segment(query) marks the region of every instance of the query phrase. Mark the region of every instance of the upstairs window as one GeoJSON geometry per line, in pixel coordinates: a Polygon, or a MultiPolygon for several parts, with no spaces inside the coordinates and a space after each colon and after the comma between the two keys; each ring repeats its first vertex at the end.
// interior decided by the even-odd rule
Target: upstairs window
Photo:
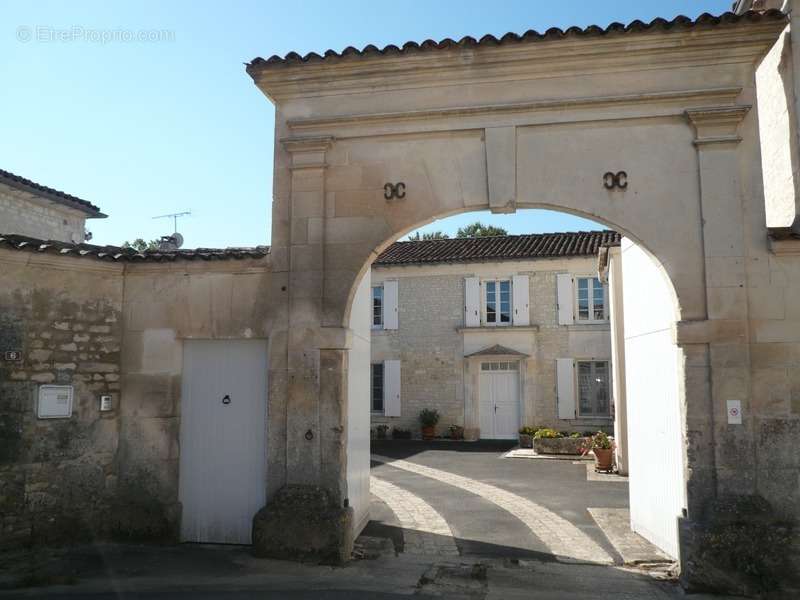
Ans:
{"type": "Polygon", "coordinates": [[[577,308],[576,313],[578,321],[589,322],[597,322],[607,320],[607,312],[606,291],[605,287],[598,278],[586,277],[578,277],[576,281],[577,308]]]}
{"type": "Polygon", "coordinates": [[[372,286],[372,328],[382,328],[383,324],[384,291],[382,286],[372,286]]]}
{"type": "Polygon", "coordinates": [[[504,326],[511,325],[512,317],[511,280],[487,280],[483,282],[484,286],[484,324],[490,326],[504,326]]]}

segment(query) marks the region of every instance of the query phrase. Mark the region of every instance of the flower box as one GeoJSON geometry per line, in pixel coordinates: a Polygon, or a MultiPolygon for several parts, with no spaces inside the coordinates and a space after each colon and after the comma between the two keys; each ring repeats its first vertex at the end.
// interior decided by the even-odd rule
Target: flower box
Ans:
{"type": "Polygon", "coordinates": [[[586,446],[587,442],[587,438],[580,437],[576,438],[570,437],[564,437],[560,438],[537,438],[533,440],[533,446],[536,453],[541,454],[568,455],[582,455],[582,448],[586,446]]]}

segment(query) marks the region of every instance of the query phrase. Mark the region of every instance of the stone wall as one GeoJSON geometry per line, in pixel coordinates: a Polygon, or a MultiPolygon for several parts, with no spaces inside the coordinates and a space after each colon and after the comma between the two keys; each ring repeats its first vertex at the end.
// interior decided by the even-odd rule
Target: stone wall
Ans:
{"type": "Polygon", "coordinates": [[[0,386],[0,543],[22,543],[66,539],[75,540],[108,533],[112,527],[112,506],[117,487],[119,409],[122,282],[120,267],[69,258],[33,257],[29,254],[4,252],[0,274],[0,386]],[[67,419],[37,419],[37,391],[40,384],[74,385],[73,416],[67,419]],[[114,397],[114,411],[99,412],[99,395],[110,394],[114,397]],[[16,362],[3,360],[5,351],[21,350],[23,360],[16,362]]]}
{"type": "Polygon", "coordinates": [[[48,200],[39,198],[32,194],[0,184],[0,234],[17,234],[45,240],[54,240],[79,243],[84,241],[86,215],[82,212],[58,205],[48,200]]]}
{"type": "Polygon", "coordinates": [[[0,253],[0,360],[7,351],[21,350],[22,361],[0,361],[0,544],[115,538],[151,540],[177,540],[180,522],[178,490],[182,338],[266,338],[271,324],[266,317],[270,279],[267,259],[163,263],[119,264],[88,258],[64,257],[2,249],[0,253]],[[74,385],[73,415],[68,419],[38,419],[36,411],[37,388],[43,384],[74,385]],[[100,395],[112,395],[112,411],[100,412],[100,395]]]}
{"type": "Polygon", "coordinates": [[[523,376],[521,421],[523,425],[552,427],[561,430],[579,431],[612,426],[610,419],[588,419],[562,420],[558,418],[555,365],[557,358],[610,359],[610,337],[608,324],[576,325],[559,325],[557,321],[556,294],[556,273],[563,272],[593,276],[596,270],[595,258],[574,258],[471,264],[373,268],[373,285],[388,279],[398,279],[398,330],[374,329],[372,337],[372,363],[394,358],[401,360],[401,417],[389,417],[373,413],[371,423],[411,430],[416,436],[419,432],[418,414],[424,408],[436,408],[442,416],[436,434],[446,435],[448,425],[469,426],[466,405],[477,391],[464,383],[467,379],[465,356],[498,343],[529,356],[523,362],[523,376]],[[479,328],[464,331],[464,278],[470,276],[502,276],[524,273],[529,276],[529,292],[532,328],[479,328]]]}

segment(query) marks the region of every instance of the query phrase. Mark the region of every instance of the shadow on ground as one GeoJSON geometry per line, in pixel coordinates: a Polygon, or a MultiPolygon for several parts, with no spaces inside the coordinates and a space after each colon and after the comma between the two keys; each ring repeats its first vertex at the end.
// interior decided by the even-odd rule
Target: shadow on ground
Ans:
{"type": "Polygon", "coordinates": [[[393,458],[404,459],[430,450],[460,453],[504,453],[518,446],[517,440],[483,440],[471,442],[465,441],[435,440],[430,441],[416,440],[371,440],[371,452],[377,454],[393,458]]]}

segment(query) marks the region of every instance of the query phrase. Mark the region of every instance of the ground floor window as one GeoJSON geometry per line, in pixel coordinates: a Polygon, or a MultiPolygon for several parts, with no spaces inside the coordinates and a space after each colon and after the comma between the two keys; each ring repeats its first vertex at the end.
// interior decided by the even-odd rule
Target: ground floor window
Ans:
{"type": "Polygon", "coordinates": [[[577,361],[579,415],[587,417],[610,417],[610,396],[609,365],[608,361],[577,361]]]}
{"type": "Polygon", "coordinates": [[[372,412],[384,413],[384,367],[383,363],[376,363],[371,365],[371,408],[372,412]]]}

